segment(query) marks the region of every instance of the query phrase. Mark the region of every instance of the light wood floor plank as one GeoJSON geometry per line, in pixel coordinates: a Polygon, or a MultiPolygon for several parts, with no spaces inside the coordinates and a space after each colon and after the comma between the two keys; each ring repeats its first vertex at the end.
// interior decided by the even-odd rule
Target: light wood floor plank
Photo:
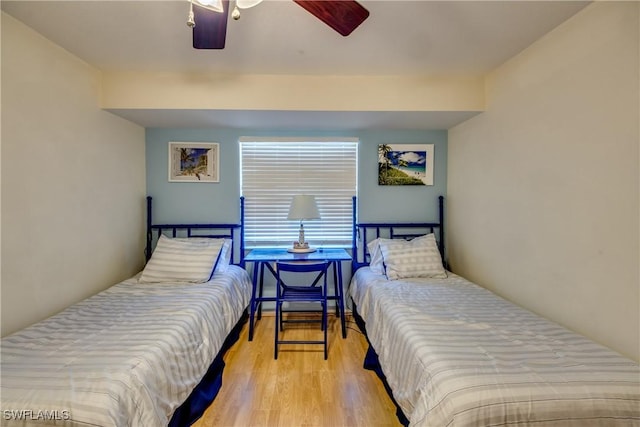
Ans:
{"type": "MultiPolygon", "coordinates": [[[[202,417],[193,426],[200,427],[340,427],[370,427],[374,426],[397,427],[401,425],[395,415],[395,407],[375,373],[361,368],[367,347],[366,340],[349,318],[347,339],[342,338],[339,320],[331,315],[329,319],[329,343],[328,360],[323,359],[322,345],[281,345],[277,361],[273,359],[274,317],[267,315],[257,322],[253,341],[248,343],[248,323],[244,326],[239,341],[230,349],[225,357],[226,367],[223,376],[223,385],[218,396],[202,417]]],[[[285,339],[321,339],[322,333],[317,325],[310,324],[296,325],[285,325],[285,339]]]]}

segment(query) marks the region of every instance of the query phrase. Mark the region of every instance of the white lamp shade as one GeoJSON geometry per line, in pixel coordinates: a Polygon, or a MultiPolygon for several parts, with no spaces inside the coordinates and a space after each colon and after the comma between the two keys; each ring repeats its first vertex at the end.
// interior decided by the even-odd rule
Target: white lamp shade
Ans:
{"type": "Polygon", "coordinates": [[[290,207],[288,217],[289,220],[301,220],[320,219],[319,211],[316,202],[315,197],[311,195],[297,195],[293,197],[290,207]]]}
{"type": "Polygon", "coordinates": [[[222,0],[193,0],[196,4],[205,8],[216,12],[220,12],[220,13],[224,11],[223,3],[222,0]]]}
{"type": "Polygon", "coordinates": [[[264,0],[236,0],[236,6],[241,9],[247,9],[252,7],[255,6],[263,1],[264,0]]]}

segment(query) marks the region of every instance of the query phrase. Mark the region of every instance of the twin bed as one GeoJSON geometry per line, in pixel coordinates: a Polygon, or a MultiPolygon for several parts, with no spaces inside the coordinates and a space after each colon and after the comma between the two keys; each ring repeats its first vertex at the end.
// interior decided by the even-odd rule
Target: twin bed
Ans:
{"type": "Polygon", "coordinates": [[[147,264],[142,272],[47,319],[2,339],[1,372],[2,425],[145,426],[185,426],[198,418],[213,399],[221,385],[224,352],[238,338],[250,298],[251,281],[245,270],[233,262],[234,240],[242,242],[242,224],[177,224],[155,225],[151,219],[151,198],[148,197],[147,264]]]}
{"type": "Polygon", "coordinates": [[[545,426],[640,425],[640,369],[638,364],[602,346],[513,304],[445,269],[443,263],[443,199],[440,198],[440,217],[437,222],[418,224],[354,224],[354,274],[349,291],[354,304],[354,314],[370,345],[364,366],[378,373],[398,407],[398,417],[403,424],[413,426],[481,426],[528,425],[545,426]]]}

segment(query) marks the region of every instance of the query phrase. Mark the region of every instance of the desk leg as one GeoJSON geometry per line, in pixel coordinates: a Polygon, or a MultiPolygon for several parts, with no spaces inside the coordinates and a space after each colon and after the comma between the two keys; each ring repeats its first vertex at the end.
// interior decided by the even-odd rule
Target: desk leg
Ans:
{"type": "Polygon", "coordinates": [[[337,302],[340,306],[342,334],[343,338],[346,338],[346,324],[345,307],[343,293],[342,264],[341,260],[336,262],[339,287],[338,285],[338,298],[337,302]]]}
{"type": "Polygon", "coordinates": [[[341,263],[340,261],[335,261],[331,264],[333,264],[333,276],[334,290],[334,294],[336,298],[335,303],[336,317],[341,318],[341,309],[339,305],[339,300],[340,294],[339,287],[341,282],[339,281],[338,276],[337,270],[341,263]]]}
{"type": "Polygon", "coordinates": [[[261,262],[254,262],[253,268],[252,291],[250,305],[249,333],[249,341],[253,341],[255,314],[257,302],[257,297],[256,293],[257,289],[258,270],[261,266],[261,262]]]}
{"type": "Polygon", "coordinates": [[[258,300],[257,309],[257,320],[261,319],[262,315],[262,300],[263,296],[264,278],[264,263],[260,262],[262,263],[259,263],[260,267],[260,272],[258,297],[257,302],[258,300]]]}

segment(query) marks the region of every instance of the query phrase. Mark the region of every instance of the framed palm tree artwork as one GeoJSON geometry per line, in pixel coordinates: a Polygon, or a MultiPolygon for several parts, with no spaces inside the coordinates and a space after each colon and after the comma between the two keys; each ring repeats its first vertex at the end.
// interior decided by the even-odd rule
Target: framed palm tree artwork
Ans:
{"type": "Polygon", "coordinates": [[[380,144],[378,147],[378,185],[414,185],[418,186],[433,185],[434,144],[380,144]]]}
{"type": "Polygon", "coordinates": [[[219,144],[206,142],[170,142],[168,155],[169,182],[191,182],[204,183],[219,182],[219,144]]]}

